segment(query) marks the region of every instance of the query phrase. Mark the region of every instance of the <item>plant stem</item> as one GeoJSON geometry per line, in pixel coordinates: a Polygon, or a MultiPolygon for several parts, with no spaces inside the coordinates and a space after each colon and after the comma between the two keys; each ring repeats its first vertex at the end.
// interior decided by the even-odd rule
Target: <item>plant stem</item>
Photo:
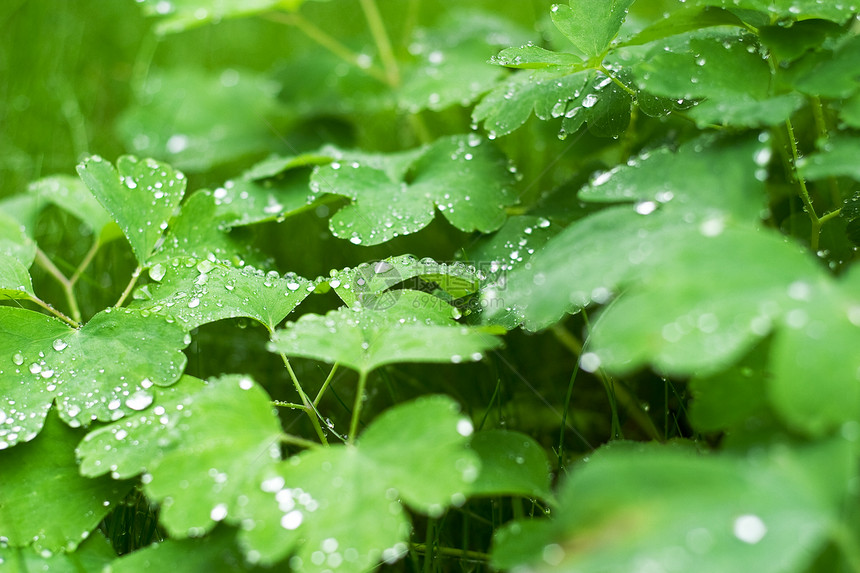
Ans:
{"type": "Polygon", "coordinates": [[[350,49],[342,43],[297,13],[287,14],[278,12],[268,14],[267,18],[272,21],[295,27],[312,40],[336,56],[359,69],[383,83],[388,83],[388,79],[385,73],[378,69],[367,65],[364,58],[350,49]]]}
{"type": "Polygon", "coordinates": [[[285,433],[281,434],[279,438],[282,443],[298,446],[311,449],[320,447],[320,444],[300,437],[285,433]]]}
{"type": "Polygon", "coordinates": [[[635,100],[639,94],[636,91],[626,85],[615,77],[604,65],[600,64],[597,69],[611,79],[612,82],[618,86],[635,100]]]}
{"type": "Polygon", "coordinates": [[[455,557],[459,557],[471,560],[486,562],[490,561],[490,555],[486,553],[456,548],[438,547],[433,548],[432,550],[428,548],[426,543],[410,543],[410,549],[419,553],[425,554],[432,552],[447,556],[455,557]]]}
{"type": "Polygon", "coordinates": [[[392,89],[400,85],[400,73],[390,40],[387,33],[377,5],[375,0],[360,0],[361,6],[367,20],[372,35],[381,59],[385,71],[386,81],[392,89]]]}
{"type": "Polygon", "coordinates": [[[331,382],[338,368],[339,363],[334,363],[328,375],[313,402],[312,402],[315,407],[318,405],[324,393],[327,389],[331,382]]]}
{"type": "Polygon", "coordinates": [[[367,377],[367,372],[361,370],[359,377],[350,424],[348,436],[348,443],[352,445],[355,441],[358,429],[360,419],[360,415],[363,403],[367,377]]]}
{"type": "Polygon", "coordinates": [[[81,324],[70,318],[60,311],[56,309],[36,296],[30,295],[28,299],[75,329],[81,328],[81,324]]]}
{"type": "Polygon", "coordinates": [[[36,262],[61,284],[73,320],[78,324],[81,320],[81,315],[75,295],[73,290],[74,282],[67,278],[53,263],[41,249],[37,247],[36,252],[36,262]]]}
{"type": "Polygon", "coordinates": [[[134,271],[131,278],[114,307],[118,308],[122,305],[130,294],[134,287],[138,279],[143,268],[142,266],[138,266],[134,271]]]}
{"type": "Polygon", "coordinates": [[[286,408],[291,409],[305,410],[306,409],[304,405],[278,400],[272,400],[271,402],[274,406],[286,408]]]}
{"type": "Polygon", "coordinates": [[[76,269],[73,274],[69,279],[69,281],[72,285],[76,284],[79,279],[91,263],[94,257],[102,245],[101,240],[97,238],[95,240],[81,262],[76,269]]]}
{"type": "Polygon", "coordinates": [[[798,184],[800,193],[799,194],[811,222],[811,226],[810,247],[813,252],[818,250],[821,225],[821,221],[816,213],[809,194],[805,179],[798,174],[796,166],[799,156],[794,130],[790,118],[785,121],[789,142],[789,146],[791,153],[791,174],[798,184]]]}
{"type": "MultiPolygon", "coordinates": [[[[621,404],[633,420],[651,439],[662,440],[659,432],[648,414],[642,410],[641,406],[638,402],[624,386],[619,384],[613,384],[612,381],[602,368],[598,368],[595,374],[601,382],[606,390],[611,403],[617,402],[621,404]]],[[[582,355],[583,345],[579,340],[560,324],[556,324],[551,329],[556,338],[578,358],[582,355]]],[[[617,419],[617,412],[613,417],[617,419]]]]}
{"type": "Polygon", "coordinates": [[[329,445],[324,432],[322,429],[315,411],[300,384],[292,368],[289,360],[285,354],[281,351],[280,355],[284,363],[292,382],[302,401],[302,408],[310,419],[313,426],[320,440],[325,445],[329,445]]]}

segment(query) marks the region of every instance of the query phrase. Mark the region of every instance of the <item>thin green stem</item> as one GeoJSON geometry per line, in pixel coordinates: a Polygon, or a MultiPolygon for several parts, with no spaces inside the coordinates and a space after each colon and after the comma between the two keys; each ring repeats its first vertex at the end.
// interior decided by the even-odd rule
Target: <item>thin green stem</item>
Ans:
{"type": "Polygon", "coordinates": [[[814,251],[818,250],[821,226],[821,222],[814,209],[805,180],[797,171],[796,166],[799,158],[799,154],[794,130],[790,118],[785,121],[789,143],[789,147],[791,154],[791,172],[793,177],[798,184],[799,188],[799,195],[811,222],[810,248],[814,251]]]}
{"type": "Polygon", "coordinates": [[[279,438],[282,443],[288,444],[311,449],[320,447],[320,444],[300,437],[285,433],[280,435],[279,438]]]}
{"type": "Polygon", "coordinates": [[[266,15],[269,20],[283,24],[295,27],[316,43],[342,60],[359,69],[383,83],[389,83],[387,75],[377,68],[370,66],[366,57],[356,53],[339,41],[297,13],[285,13],[275,12],[266,15]]]}
{"type": "Polygon", "coordinates": [[[325,434],[319,422],[316,412],[298,380],[287,356],[282,352],[279,354],[283,361],[293,384],[302,401],[302,408],[310,420],[320,440],[324,445],[328,445],[328,441],[325,434]]]}
{"type": "Polygon", "coordinates": [[[102,244],[99,238],[95,240],[81,262],[75,270],[71,277],[69,278],[69,282],[73,285],[77,283],[84,271],[88,268],[99,249],[101,248],[102,244]]]}
{"type": "Polygon", "coordinates": [[[361,371],[359,377],[353,409],[350,422],[348,437],[348,443],[353,444],[357,436],[359,422],[364,399],[365,390],[367,378],[367,374],[365,371],[361,371]]]}
{"type": "Polygon", "coordinates": [[[77,323],[81,321],[81,315],[74,292],[74,283],[63,274],[53,263],[41,249],[37,247],[36,252],[36,262],[61,284],[73,320],[77,323]]]}
{"type": "MultiPolygon", "coordinates": [[[[810,96],[810,106],[816,127],[818,143],[820,145],[829,140],[829,132],[822,103],[818,96],[810,96]]],[[[841,201],[841,194],[838,181],[836,177],[830,176],[827,181],[830,192],[830,198],[833,205],[839,205],[841,201]]]]}
{"type": "Polygon", "coordinates": [[[305,406],[301,404],[297,404],[295,403],[278,400],[272,400],[271,402],[273,406],[284,408],[302,410],[306,410],[305,406]]]}
{"type": "Polygon", "coordinates": [[[385,71],[386,81],[392,89],[400,85],[400,74],[396,58],[393,51],[391,43],[375,0],[359,0],[381,59],[385,71]]]}
{"type": "Polygon", "coordinates": [[[841,213],[841,208],[839,208],[822,215],[819,219],[819,221],[822,225],[827,222],[833,219],[838,217],[841,213]]]}
{"type": "Polygon", "coordinates": [[[313,402],[313,406],[317,407],[324,393],[327,389],[331,382],[338,368],[339,363],[334,363],[328,375],[313,402]]]}
{"type": "Polygon", "coordinates": [[[490,559],[490,555],[486,553],[462,549],[457,548],[435,547],[432,550],[428,548],[426,543],[410,543],[410,550],[424,554],[432,552],[442,555],[454,557],[459,557],[475,561],[488,562],[490,559]]]}
{"type": "Polygon", "coordinates": [[[118,308],[122,305],[131,293],[138,279],[143,268],[142,266],[138,266],[134,271],[131,278],[114,307],[118,308]]]}
{"type": "Polygon", "coordinates": [[[72,327],[76,329],[80,328],[81,324],[65,315],[65,314],[55,308],[38,297],[30,294],[27,299],[34,303],[47,311],[72,327]]]}
{"type": "Polygon", "coordinates": [[[580,362],[577,360],[570,378],[562,410],[562,417],[559,434],[557,461],[557,467],[559,471],[564,471],[564,439],[568,413],[570,406],[575,380],[580,368],[580,362]]]}
{"type": "Polygon", "coordinates": [[[610,78],[612,82],[618,86],[635,100],[638,96],[638,93],[634,90],[626,85],[615,77],[604,65],[600,64],[597,69],[603,73],[610,78]]]}

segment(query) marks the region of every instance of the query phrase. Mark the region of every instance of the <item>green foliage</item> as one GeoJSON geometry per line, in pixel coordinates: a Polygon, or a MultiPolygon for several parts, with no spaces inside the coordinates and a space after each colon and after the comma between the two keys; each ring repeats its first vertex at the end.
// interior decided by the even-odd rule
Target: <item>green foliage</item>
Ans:
{"type": "Polygon", "coordinates": [[[856,481],[860,431],[860,167],[860,18],[856,4],[813,0],[579,0],[555,5],[539,0],[410,1],[194,0],[55,3],[12,1],[0,7],[0,64],[11,80],[1,95],[0,184],[0,571],[163,571],[464,571],[748,571],[804,573],[860,570],[856,481]]]}

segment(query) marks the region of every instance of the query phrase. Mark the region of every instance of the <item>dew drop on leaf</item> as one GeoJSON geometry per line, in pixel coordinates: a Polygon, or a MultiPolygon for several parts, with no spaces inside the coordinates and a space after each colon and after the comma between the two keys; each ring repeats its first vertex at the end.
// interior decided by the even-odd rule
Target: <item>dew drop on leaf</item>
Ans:
{"type": "Polygon", "coordinates": [[[138,411],[146,408],[153,402],[153,397],[149,394],[142,391],[138,391],[128,398],[125,403],[128,408],[138,411]]]}

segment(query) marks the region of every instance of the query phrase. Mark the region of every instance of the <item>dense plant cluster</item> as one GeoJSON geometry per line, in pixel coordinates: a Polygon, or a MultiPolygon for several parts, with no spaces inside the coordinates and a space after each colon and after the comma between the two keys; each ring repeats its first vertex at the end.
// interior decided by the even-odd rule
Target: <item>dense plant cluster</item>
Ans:
{"type": "Polygon", "coordinates": [[[0,8],[5,76],[0,205],[0,571],[254,571],[771,572],[860,571],[858,495],[860,420],[860,64],[859,6],[848,0],[572,0],[566,3],[474,0],[144,0],[116,2],[10,2],[0,8]]]}

